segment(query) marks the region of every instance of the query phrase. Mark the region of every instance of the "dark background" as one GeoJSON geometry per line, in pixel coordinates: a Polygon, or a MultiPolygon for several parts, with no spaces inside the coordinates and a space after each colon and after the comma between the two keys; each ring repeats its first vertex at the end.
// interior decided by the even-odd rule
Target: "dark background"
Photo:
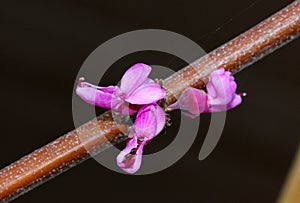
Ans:
{"type": "MultiPolygon", "coordinates": [[[[39,0],[15,1],[1,1],[0,10],[1,112],[0,164],[1,168],[55,139],[64,133],[74,128],[71,101],[74,81],[82,63],[95,48],[107,40],[122,33],[138,29],[152,28],[170,30],[186,36],[198,43],[207,52],[226,42],[293,1],[255,0],[179,1],[143,1],[139,0],[125,1],[103,1],[39,0]]],[[[209,115],[203,116],[199,134],[193,146],[181,160],[168,169],[155,174],[144,176],[128,176],[111,171],[91,159],[17,199],[15,203],[28,202],[32,203],[49,202],[155,202],[275,202],[277,198],[295,154],[299,141],[299,78],[300,48],[298,39],[236,75],[240,91],[245,91],[249,94],[241,106],[228,112],[225,128],[221,139],[212,154],[202,162],[197,159],[209,122],[209,115]]],[[[175,70],[183,66],[180,61],[167,55],[156,53],[150,55],[146,53],[142,54],[134,54],[117,62],[124,69],[137,61],[143,61],[152,64],[168,65],[175,70]]],[[[159,138],[147,147],[148,152],[167,145],[172,139],[173,133],[167,133],[163,138],[159,138]]],[[[111,76],[113,84],[121,77],[122,71],[114,71],[111,76]]]]}

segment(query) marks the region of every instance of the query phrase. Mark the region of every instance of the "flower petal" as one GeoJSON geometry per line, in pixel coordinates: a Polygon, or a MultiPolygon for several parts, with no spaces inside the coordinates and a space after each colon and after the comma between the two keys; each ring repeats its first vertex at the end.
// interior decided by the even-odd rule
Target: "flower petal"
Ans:
{"type": "Polygon", "coordinates": [[[165,125],[166,121],[165,119],[166,119],[164,110],[158,105],[153,106],[155,107],[155,113],[154,111],[155,115],[157,124],[156,127],[156,133],[154,134],[158,135],[161,132],[165,125]]]}
{"type": "Polygon", "coordinates": [[[137,114],[135,122],[132,128],[128,137],[126,148],[122,151],[120,153],[117,158],[117,163],[120,168],[128,173],[135,173],[140,167],[142,161],[142,157],[143,149],[146,143],[147,143],[162,130],[165,123],[165,119],[164,112],[162,108],[156,104],[147,105],[142,107],[137,114]]]}
{"type": "Polygon", "coordinates": [[[180,96],[177,102],[176,102],[168,107],[174,109],[181,109],[185,115],[189,116],[189,117],[193,118],[200,115],[200,113],[204,112],[206,110],[207,106],[207,94],[202,90],[190,87],[184,90],[180,96]]]}
{"type": "Polygon", "coordinates": [[[119,87],[115,86],[103,87],[95,86],[91,84],[84,82],[80,83],[79,83],[76,89],[76,92],[78,96],[86,102],[88,103],[102,108],[111,109],[111,107],[112,93],[119,87]]]}
{"type": "Polygon", "coordinates": [[[126,102],[124,102],[120,100],[119,99],[119,103],[118,104],[118,100],[115,100],[113,99],[112,105],[111,109],[115,111],[117,113],[119,113],[123,115],[132,115],[134,114],[139,110],[140,106],[138,105],[133,105],[126,102]]]}
{"type": "Polygon", "coordinates": [[[160,85],[151,80],[151,82],[147,82],[143,84],[131,93],[130,95],[126,96],[126,101],[132,104],[136,104],[141,105],[147,104],[154,103],[163,98],[164,98],[165,94],[166,94],[164,90],[162,89],[160,85]]]}
{"type": "Polygon", "coordinates": [[[236,94],[237,85],[235,81],[234,82],[234,78],[229,71],[226,71],[222,68],[213,72],[210,77],[207,86],[208,97],[207,106],[208,106],[205,112],[216,112],[225,111],[229,109],[233,108],[241,103],[242,99],[241,100],[241,96],[236,94]]]}
{"type": "Polygon", "coordinates": [[[207,85],[207,91],[210,98],[209,103],[209,105],[221,105],[226,106],[232,100],[236,90],[236,84],[230,72],[226,71],[222,68],[213,72],[210,76],[209,81],[207,85]]]}
{"type": "Polygon", "coordinates": [[[242,97],[239,95],[235,94],[234,98],[232,100],[228,105],[227,103],[227,109],[231,109],[239,105],[242,101],[242,97]]]}
{"type": "Polygon", "coordinates": [[[143,106],[138,112],[134,126],[135,131],[138,138],[143,139],[150,140],[161,132],[165,125],[165,115],[164,111],[159,105],[155,104],[151,104],[149,105],[143,106]]]}
{"type": "Polygon", "coordinates": [[[154,105],[146,105],[148,106],[144,106],[138,111],[135,122],[134,123],[134,127],[136,134],[137,137],[141,139],[145,139],[145,138],[149,140],[153,138],[156,134],[157,129],[157,125],[156,114],[154,105]]]}
{"type": "Polygon", "coordinates": [[[146,142],[144,141],[145,142],[138,141],[137,137],[135,136],[133,136],[133,137],[127,140],[126,148],[120,152],[116,159],[117,161],[117,165],[124,171],[131,174],[135,173],[140,167],[141,166],[143,150],[144,146],[146,142]]]}
{"type": "Polygon", "coordinates": [[[117,113],[119,113],[123,115],[132,115],[137,112],[137,111],[140,107],[141,106],[135,105],[130,104],[126,102],[125,103],[124,97],[125,97],[123,92],[118,88],[114,91],[114,92],[112,96],[111,103],[111,109],[115,111],[117,113]]]}
{"type": "Polygon", "coordinates": [[[141,63],[138,63],[134,65],[126,71],[121,80],[121,83],[120,88],[125,94],[129,94],[141,85],[143,84],[146,79],[149,75],[151,71],[151,67],[145,64],[141,63]]]}

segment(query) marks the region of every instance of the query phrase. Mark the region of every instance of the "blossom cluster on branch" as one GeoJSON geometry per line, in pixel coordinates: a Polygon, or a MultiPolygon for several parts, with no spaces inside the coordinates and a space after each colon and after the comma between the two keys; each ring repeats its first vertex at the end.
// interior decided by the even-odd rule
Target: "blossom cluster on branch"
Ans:
{"type": "MultiPolygon", "coordinates": [[[[164,89],[158,84],[148,77],[151,71],[151,67],[143,63],[139,63],[134,65],[126,71],[121,80],[120,87],[116,86],[101,87],[93,85],[84,81],[83,79],[79,79],[76,92],[83,100],[90,104],[103,108],[110,109],[119,114],[126,115],[132,115],[136,114],[136,118],[128,136],[126,147],[121,151],[117,157],[117,164],[123,170],[128,173],[133,174],[140,168],[142,161],[143,148],[148,143],[157,135],[161,132],[165,125],[165,112],[163,108],[156,103],[165,97],[166,93],[164,89]]],[[[188,116],[192,118],[198,116],[202,113],[217,112],[233,108],[241,103],[241,98],[242,94],[235,94],[237,86],[231,73],[221,68],[212,73],[206,86],[207,92],[202,90],[190,87],[183,91],[181,95],[175,103],[165,109],[180,109],[188,116]]]]}

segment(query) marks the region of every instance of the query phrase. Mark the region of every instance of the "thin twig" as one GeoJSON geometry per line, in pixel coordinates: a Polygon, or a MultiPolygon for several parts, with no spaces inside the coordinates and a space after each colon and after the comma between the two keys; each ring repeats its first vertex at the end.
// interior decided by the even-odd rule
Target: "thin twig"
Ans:
{"type": "MultiPolygon", "coordinates": [[[[7,202],[30,190],[83,161],[90,157],[88,151],[100,151],[111,145],[107,141],[107,139],[116,144],[124,139],[122,132],[126,131],[127,125],[114,123],[110,112],[105,113],[43,147],[26,156],[6,167],[0,171],[0,202],[7,202]],[[86,136],[79,138],[78,132],[86,136]]],[[[200,88],[204,87],[211,72],[223,66],[234,73],[246,67],[287,43],[297,37],[300,32],[300,0],[297,0],[288,6],[249,30],[203,57],[176,73],[167,78],[162,82],[163,86],[167,93],[165,100],[167,105],[175,102],[178,97],[184,89],[190,86],[200,88]]]]}

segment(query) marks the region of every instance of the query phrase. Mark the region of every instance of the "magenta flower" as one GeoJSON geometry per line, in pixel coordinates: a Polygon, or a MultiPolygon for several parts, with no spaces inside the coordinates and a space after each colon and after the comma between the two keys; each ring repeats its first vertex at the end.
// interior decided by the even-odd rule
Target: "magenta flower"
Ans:
{"type": "Polygon", "coordinates": [[[147,78],[151,71],[151,67],[145,64],[139,63],[134,65],[129,69],[125,73],[122,77],[120,87],[116,86],[112,86],[104,87],[96,86],[86,82],[79,80],[78,85],[76,89],[76,93],[86,102],[99,107],[114,110],[119,113],[132,115],[136,112],[138,108],[142,105],[154,103],[161,99],[165,96],[165,91],[156,83],[152,79],[147,78]]]}
{"type": "Polygon", "coordinates": [[[149,104],[151,105],[146,105],[141,108],[138,112],[133,126],[128,137],[125,149],[117,156],[117,165],[123,170],[128,173],[132,174],[136,172],[140,168],[142,160],[143,149],[145,145],[149,142],[157,135],[158,135],[163,128],[165,124],[165,116],[164,112],[162,108],[156,104],[149,104]]]}
{"type": "Polygon", "coordinates": [[[236,94],[237,85],[235,81],[234,82],[234,78],[231,74],[231,72],[227,71],[226,72],[224,68],[222,68],[215,71],[210,75],[209,80],[206,87],[208,95],[208,101],[207,103],[208,105],[205,111],[206,112],[218,112],[226,110],[233,108],[237,106],[241,103],[242,99],[241,96],[245,94],[236,94]]]}
{"type": "MultiPolygon", "coordinates": [[[[116,159],[119,167],[126,172],[132,174],[136,172],[141,167],[144,146],[160,133],[165,124],[165,115],[164,111],[156,102],[164,97],[166,93],[160,86],[148,77],[152,68],[142,63],[138,63],[128,69],[122,77],[120,87],[116,86],[101,87],[90,84],[80,79],[77,86],[76,93],[86,102],[99,107],[110,109],[122,114],[131,115],[137,113],[135,121],[130,131],[125,148],[120,152],[116,159]]],[[[203,90],[192,88],[187,88],[180,96],[178,101],[168,107],[172,109],[181,109],[184,113],[192,118],[206,112],[218,112],[233,108],[241,103],[241,94],[235,94],[237,86],[231,73],[221,68],[212,73],[207,84],[207,93],[203,90]]]]}
{"type": "Polygon", "coordinates": [[[236,94],[237,85],[233,77],[229,71],[226,71],[222,68],[215,71],[210,75],[209,80],[206,87],[207,93],[202,90],[197,89],[193,88],[188,88],[182,93],[177,102],[169,106],[169,108],[174,109],[181,109],[188,116],[193,118],[197,116],[202,113],[213,112],[218,112],[227,110],[233,108],[237,106],[241,103],[243,94],[236,94]]]}

